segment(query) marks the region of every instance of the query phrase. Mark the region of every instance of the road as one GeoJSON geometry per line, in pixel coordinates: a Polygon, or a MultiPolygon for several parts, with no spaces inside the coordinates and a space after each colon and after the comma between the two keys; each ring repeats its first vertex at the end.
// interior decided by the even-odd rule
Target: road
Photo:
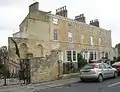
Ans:
{"type": "Polygon", "coordinates": [[[42,92],[120,92],[120,77],[119,77],[115,79],[110,79],[104,80],[104,81],[100,83],[94,82],[79,82],[74,84],[64,85],[66,86],[61,86],[53,88],[46,89],[44,90],[39,91],[42,92]]]}
{"type": "Polygon", "coordinates": [[[120,76],[114,79],[110,79],[104,80],[104,81],[100,83],[96,82],[82,82],[78,80],[80,79],[76,78],[60,81],[62,82],[59,81],[59,83],[62,83],[65,81],[65,83],[72,80],[73,81],[73,80],[77,81],[73,83],[74,82],[70,82],[66,84],[68,85],[61,86],[63,85],[59,86],[56,86],[55,88],[53,85],[57,83],[58,82],[53,82],[55,83],[51,84],[46,84],[48,85],[44,84],[46,85],[38,84],[40,85],[34,85],[34,88],[32,89],[26,86],[15,87],[7,88],[0,88],[0,92],[120,92],[120,76]],[[51,88],[47,86],[53,86],[53,88],[51,88]],[[34,90],[38,89],[37,90],[37,91],[34,90]],[[73,84],[70,84],[71,83],[73,84]]]}

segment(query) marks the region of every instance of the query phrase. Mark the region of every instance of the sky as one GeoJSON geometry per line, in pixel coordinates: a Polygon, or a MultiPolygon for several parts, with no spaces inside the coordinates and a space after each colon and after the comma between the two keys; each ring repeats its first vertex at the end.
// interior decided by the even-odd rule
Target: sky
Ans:
{"type": "Polygon", "coordinates": [[[8,45],[8,37],[11,37],[13,33],[18,32],[19,30],[19,25],[28,13],[29,9],[29,5],[36,1],[40,2],[39,3],[39,9],[45,11],[52,11],[52,12],[54,15],[57,8],[58,8],[66,5],[67,7],[68,13],[68,17],[74,19],[75,16],[80,14],[84,13],[84,16],[85,14],[87,24],[89,24],[89,22],[90,20],[99,19],[100,23],[100,27],[105,29],[113,31],[112,32],[112,44],[113,48],[117,43],[120,43],[120,35],[119,37],[120,31],[120,4],[120,0],[0,0],[0,47],[6,45],[8,45]]]}

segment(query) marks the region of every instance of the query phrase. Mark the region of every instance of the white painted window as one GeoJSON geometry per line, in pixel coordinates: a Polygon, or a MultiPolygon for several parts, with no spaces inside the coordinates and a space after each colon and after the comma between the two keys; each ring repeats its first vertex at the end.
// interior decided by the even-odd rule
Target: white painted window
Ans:
{"type": "Polygon", "coordinates": [[[54,37],[54,40],[57,41],[58,39],[58,30],[56,28],[53,33],[54,37]]]}
{"type": "Polygon", "coordinates": [[[92,60],[94,59],[93,54],[93,52],[90,52],[90,56],[89,59],[92,60]]]}
{"type": "Polygon", "coordinates": [[[67,61],[71,61],[72,59],[72,51],[67,51],[67,61]]]}
{"type": "Polygon", "coordinates": [[[68,32],[68,37],[72,37],[72,33],[70,32],[68,32]]]}
{"type": "Polygon", "coordinates": [[[68,42],[73,42],[72,32],[69,31],[68,34],[68,42]]]}
{"type": "Polygon", "coordinates": [[[93,36],[91,36],[90,39],[90,44],[93,45],[94,45],[93,40],[93,36]]]}
{"type": "Polygon", "coordinates": [[[81,35],[81,43],[84,43],[84,35],[81,35]]]}
{"type": "Polygon", "coordinates": [[[76,61],[76,51],[73,51],[73,61],[76,61]]]}
{"type": "Polygon", "coordinates": [[[91,35],[95,34],[94,33],[93,29],[91,29],[90,32],[91,35]]]}
{"type": "Polygon", "coordinates": [[[99,38],[99,45],[101,45],[102,38],[99,38]]]}
{"type": "Polygon", "coordinates": [[[74,50],[69,50],[71,51],[67,51],[67,55],[66,55],[67,57],[67,61],[72,61],[70,60],[75,61],[77,61],[77,52],[74,50]]]}
{"type": "Polygon", "coordinates": [[[57,18],[53,18],[53,24],[58,24],[58,19],[57,18]]]}
{"type": "Polygon", "coordinates": [[[72,37],[68,37],[68,42],[73,42],[73,41],[72,37]]]}

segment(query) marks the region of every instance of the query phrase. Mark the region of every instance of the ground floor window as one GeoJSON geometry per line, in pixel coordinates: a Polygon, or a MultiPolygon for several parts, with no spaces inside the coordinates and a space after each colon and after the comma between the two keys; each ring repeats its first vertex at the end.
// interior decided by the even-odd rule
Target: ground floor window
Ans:
{"type": "Polygon", "coordinates": [[[67,61],[72,61],[70,60],[75,61],[77,60],[77,59],[76,55],[77,57],[76,51],[70,50],[71,51],[67,51],[67,61]]]}
{"type": "Polygon", "coordinates": [[[90,52],[90,60],[93,60],[93,52],[90,52]]]}
{"type": "Polygon", "coordinates": [[[105,53],[105,58],[108,59],[108,52],[105,53]]]}
{"type": "Polygon", "coordinates": [[[72,56],[71,51],[67,51],[67,61],[71,61],[72,59],[71,54],[72,56]]]}
{"type": "Polygon", "coordinates": [[[76,61],[76,51],[73,51],[73,61],[76,61]]]}
{"type": "Polygon", "coordinates": [[[95,55],[95,61],[96,59],[96,51],[94,55],[95,55]]]}

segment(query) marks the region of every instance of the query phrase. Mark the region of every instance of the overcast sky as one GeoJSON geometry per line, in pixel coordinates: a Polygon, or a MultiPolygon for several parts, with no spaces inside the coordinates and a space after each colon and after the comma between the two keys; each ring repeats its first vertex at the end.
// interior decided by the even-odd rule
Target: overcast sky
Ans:
{"type": "MultiPolygon", "coordinates": [[[[55,10],[60,7],[66,5],[68,10],[68,17],[71,18],[75,18],[73,17],[82,13],[84,13],[86,18],[87,23],[89,23],[90,20],[98,18],[100,22],[100,27],[105,29],[112,30],[112,45],[115,46],[115,44],[119,43],[120,41],[120,9],[120,1],[118,0],[36,0],[37,1],[39,1],[39,8],[40,10],[49,11],[51,10],[53,14],[54,12],[55,14],[55,10]]],[[[7,45],[7,40],[10,35],[11,37],[13,33],[19,31],[19,25],[28,13],[28,7],[31,3],[35,2],[35,0],[5,0],[0,0],[0,46],[7,45]]]]}

